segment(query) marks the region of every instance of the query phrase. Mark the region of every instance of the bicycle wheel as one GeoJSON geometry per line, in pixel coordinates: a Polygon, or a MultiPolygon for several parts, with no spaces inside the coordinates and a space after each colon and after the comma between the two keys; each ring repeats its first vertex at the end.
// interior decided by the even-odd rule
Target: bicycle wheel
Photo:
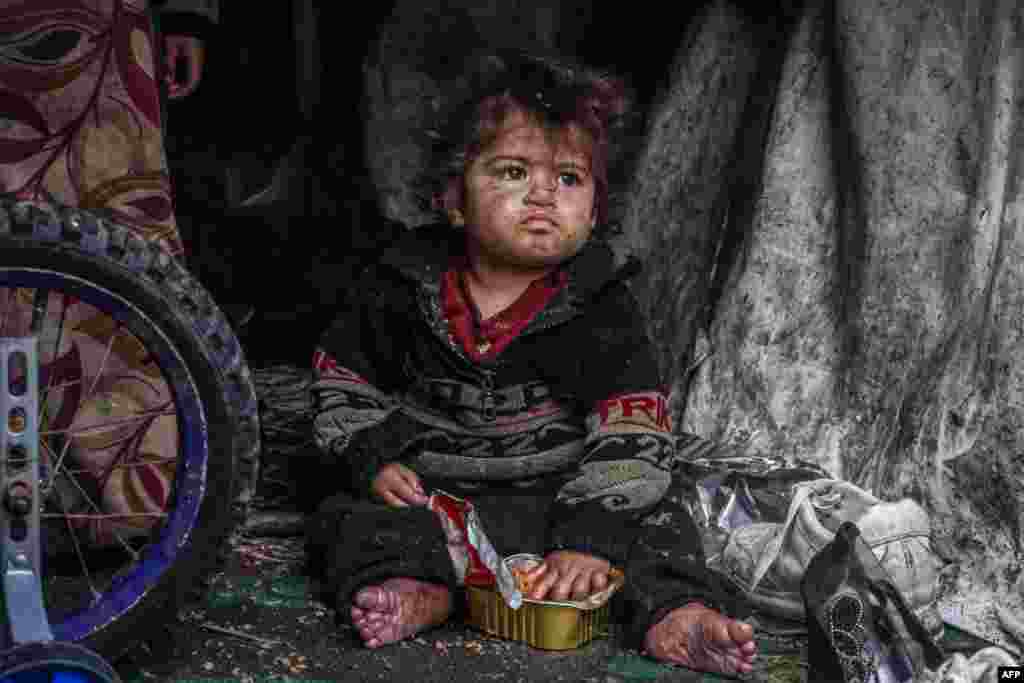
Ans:
{"type": "Polygon", "coordinates": [[[256,478],[259,443],[257,404],[249,371],[230,325],[209,296],[176,259],[124,228],[88,213],[44,203],[1,200],[0,205],[0,336],[38,336],[40,437],[44,600],[56,640],[80,643],[114,659],[183,605],[215,568],[229,532],[245,513],[256,478]]]}
{"type": "Polygon", "coordinates": [[[51,642],[47,643],[29,643],[0,652],[0,683],[120,683],[121,679],[113,668],[93,652],[85,648],[71,643],[51,642]]]}

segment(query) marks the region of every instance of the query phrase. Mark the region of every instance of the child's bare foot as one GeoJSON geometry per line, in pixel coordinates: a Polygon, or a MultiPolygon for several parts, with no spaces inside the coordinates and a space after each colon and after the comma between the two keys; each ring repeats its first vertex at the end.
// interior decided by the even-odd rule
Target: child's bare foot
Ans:
{"type": "Polygon", "coordinates": [[[408,578],[393,578],[376,585],[361,588],[354,597],[351,618],[366,646],[374,648],[409,637],[428,627],[442,624],[452,612],[452,602],[450,592],[445,586],[408,578]]]}
{"type": "Polygon", "coordinates": [[[649,628],[645,638],[645,649],[648,654],[657,659],[678,664],[697,670],[732,675],[748,673],[752,670],[756,651],[752,626],[729,618],[699,603],[691,603],[668,613],[661,621],[649,628]]]}

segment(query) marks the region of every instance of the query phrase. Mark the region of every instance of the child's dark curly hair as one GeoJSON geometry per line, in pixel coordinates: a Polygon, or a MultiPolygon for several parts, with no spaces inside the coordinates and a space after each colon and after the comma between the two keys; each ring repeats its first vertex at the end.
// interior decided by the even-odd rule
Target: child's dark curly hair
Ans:
{"type": "Polygon", "coordinates": [[[484,148],[493,141],[505,116],[514,109],[519,109],[548,130],[562,130],[575,126],[587,132],[592,142],[591,171],[595,179],[596,213],[598,226],[609,219],[609,180],[624,177],[625,149],[623,135],[630,127],[630,95],[625,84],[615,77],[571,63],[564,59],[509,51],[481,55],[474,58],[466,75],[455,81],[449,105],[442,109],[440,117],[443,123],[429,130],[430,152],[424,174],[418,183],[425,204],[441,217],[458,203],[462,185],[451,181],[462,177],[467,167],[484,148]]]}

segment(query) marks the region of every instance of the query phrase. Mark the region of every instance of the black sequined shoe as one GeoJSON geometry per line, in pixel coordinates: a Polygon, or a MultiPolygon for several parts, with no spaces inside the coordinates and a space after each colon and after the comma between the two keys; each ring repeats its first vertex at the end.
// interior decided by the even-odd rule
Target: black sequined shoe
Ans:
{"type": "Polygon", "coordinates": [[[847,522],[840,527],[834,540],[822,549],[809,563],[801,584],[808,622],[809,681],[816,683],[908,683],[926,668],[935,668],[941,663],[942,653],[907,604],[860,534],[856,525],[847,522]]]}

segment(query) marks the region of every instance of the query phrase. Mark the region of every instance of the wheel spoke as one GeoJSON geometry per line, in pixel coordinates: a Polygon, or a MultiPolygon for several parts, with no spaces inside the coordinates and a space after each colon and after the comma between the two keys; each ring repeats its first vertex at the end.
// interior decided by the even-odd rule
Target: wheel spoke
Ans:
{"type": "MultiPolygon", "coordinates": [[[[82,570],[82,575],[87,583],[92,595],[93,605],[98,600],[101,594],[95,586],[92,580],[92,574],[89,568],[77,536],[77,532],[72,524],[70,519],[65,516],[64,521],[75,552],[76,557],[82,570]]],[[[62,513],[66,513],[63,507],[63,503],[58,499],[62,513]]]]}
{"type": "Polygon", "coordinates": [[[5,288],[7,295],[7,304],[4,308],[2,314],[2,318],[0,318],[0,335],[9,336],[7,329],[8,325],[8,320],[10,312],[13,308],[12,301],[14,298],[16,290],[13,288],[5,288]]]}
{"type": "Polygon", "coordinates": [[[56,477],[62,468],[64,459],[70,450],[71,443],[71,439],[65,439],[61,449],[61,453],[57,458],[51,469],[49,480],[45,487],[48,491],[56,477]]]}
{"type": "Polygon", "coordinates": [[[49,294],[49,290],[37,289],[33,298],[32,311],[32,315],[29,333],[33,335],[38,335],[45,317],[48,304],[49,294]]]}
{"type": "MultiPolygon", "coordinates": [[[[177,462],[177,457],[153,457],[147,460],[137,462],[121,463],[117,464],[113,469],[128,469],[146,467],[153,465],[159,465],[177,462]]],[[[62,468],[61,473],[67,475],[72,475],[91,474],[91,471],[85,468],[77,468],[68,467],[62,468]]],[[[53,453],[52,447],[50,447],[46,441],[39,442],[49,458],[53,453]]],[[[49,489],[45,489],[44,494],[48,494],[49,489]]]]}
{"type": "Polygon", "coordinates": [[[100,366],[93,380],[93,382],[85,399],[91,398],[95,395],[96,387],[98,386],[100,377],[102,377],[108,361],[109,361],[115,340],[122,326],[118,320],[114,330],[110,335],[100,366]]]}
{"type": "Polygon", "coordinates": [[[159,417],[176,415],[175,411],[168,411],[163,408],[156,408],[151,411],[147,411],[136,413],[128,417],[115,419],[73,431],[70,427],[66,429],[47,430],[40,432],[40,436],[54,436],[58,435],[73,436],[86,436],[109,427],[126,425],[159,417]]]}
{"type": "Polygon", "coordinates": [[[22,297],[27,297],[30,290],[18,287],[7,287],[7,304],[4,315],[2,330],[4,336],[18,336],[23,333],[20,328],[19,319],[28,304],[28,300],[22,297]]]}
{"type": "Polygon", "coordinates": [[[73,387],[77,386],[82,384],[82,380],[69,380],[60,384],[47,386],[42,392],[49,392],[67,389],[73,387]]]}
{"type": "MultiPolygon", "coordinates": [[[[113,342],[117,335],[117,331],[122,327],[119,321],[114,331],[110,336],[105,349],[103,359],[97,372],[93,380],[92,385],[80,404],[76,410],[76,415],[71,419],[73,423],[82,405],[85,405],[86,401],[94,396],[100,377],[102,377],[104,368],[109,360],[113,346],[113,342]]],[[[70,449],[71,443],[71,439],[66,439],[61,452],[53,468],[50,479],[52,481],[62,466],[65,458],[70,449]]]]}
{"type": "MultiPolygon", "coordinates": [[[[175,458],[164,458],[162,459],[156,459],[139,462],[127,463],[122,463],[115,466],[112,470],[125,469],[142,468],[154,465],[160,465],[177,462],[175,458]]],[[[89,470],[82,468],[77,469],[65,468],[62,472],[67,475],[73,475],[90,474],[89,470]]]]}
{"type": "MultiPolygon", "coordinates": [[[[102,518],[108,516],[84,489],[75,477],[66,477],[78,490],[89,507],[96,511],[96,514],[83,515],[76,513],[68,513],[61,503],[61,513],[70,525],[70,519],[75,518],[87,518],[91,519],[102,518]]],[[[114,530],[113,534],[116,539],[136,561],[138,558],[137,553],[118,531],[114,530]]]]}
{"type": "MultiPolygon", "coordinates": [[[[62,294],[61,298],[62,302],[59,324],[55,338],[51,362],[55,367],[58,359],[69,305],[69,298],[66,294],[62,294]]],[[[40,413],[39,424],[42,425],[46,424],[48,414],[49,403],[47,399],[52,388],[56,372],[51,371],[47,380],[47,386],[43,391],[41,397],[42,406],[40,413]]]]}

